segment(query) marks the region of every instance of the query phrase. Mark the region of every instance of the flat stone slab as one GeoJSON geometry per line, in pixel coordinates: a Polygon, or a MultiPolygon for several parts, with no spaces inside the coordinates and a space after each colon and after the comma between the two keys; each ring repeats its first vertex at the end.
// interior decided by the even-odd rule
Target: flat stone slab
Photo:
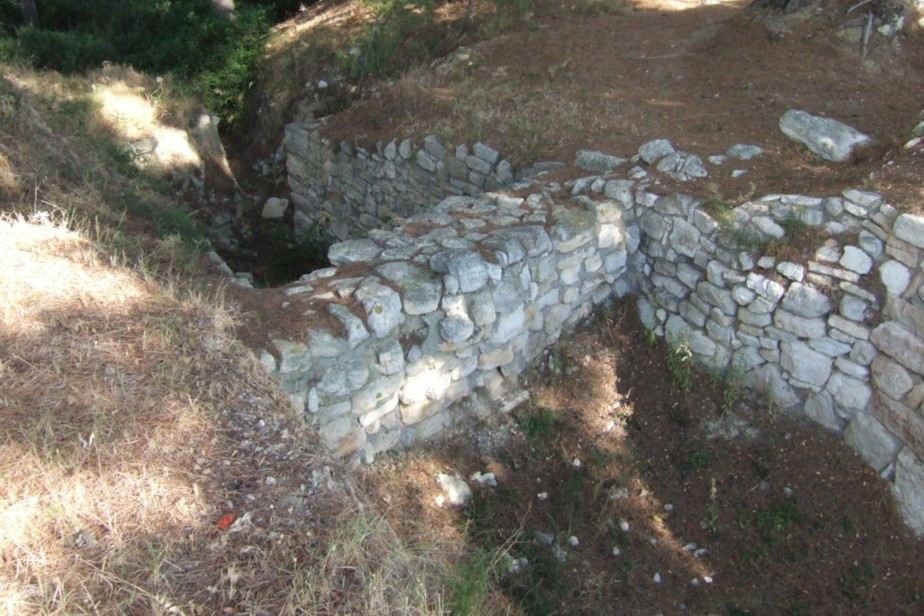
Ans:
{"type": "Polygon", "coordinates": [[[823,159],[832,162],[843,162],[849,160],[858,146],[872,144],[872,139],[868,136],[853,128],[836,120],[819,116],[815,116],[801,110],[794,110],[786,111],[779,123],[780,129],[790,138],[804,145],[811,151],[823,159]]]}

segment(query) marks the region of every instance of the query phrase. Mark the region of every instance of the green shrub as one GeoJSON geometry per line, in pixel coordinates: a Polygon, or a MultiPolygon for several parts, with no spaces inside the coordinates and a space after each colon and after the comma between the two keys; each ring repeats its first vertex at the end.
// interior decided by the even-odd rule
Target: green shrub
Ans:
{"type": "Polygon", "coordinates": [[[82,71],[96,67],[106,60],[113,59],[117,53],[109,42],[94,34],[77,31],[64,31],[40,30],[33,28],[23,28],[18,31],[19,45],[22,53],[35,67],[56,70],[66,74],[82,71]]]}
{"type": "Polygon", "coordinates": [[[130,65],[137,69],[153,74],[172,74],[188,86],[212,112],[221,116],[223,129],[232,129],[241,118],[247,94],[256,76],[256,69],[269,29],[268,8],[244,4],[238,7],[232,20],[214,12],[210,0],[97,0],[90,2],[71,0],[47,0],[40,4],[41,29],[21,28],[15,31],[15,45],[11,39],[0,40],[0,51],[5,57],[16,55],[29,59],[36,67],[74,73],[97,67],[105,61],[130,65]]]}

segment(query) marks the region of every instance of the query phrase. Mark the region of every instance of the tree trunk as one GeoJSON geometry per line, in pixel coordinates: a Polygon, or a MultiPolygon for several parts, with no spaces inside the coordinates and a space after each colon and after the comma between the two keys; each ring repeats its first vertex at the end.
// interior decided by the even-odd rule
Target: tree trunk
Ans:
{"type": "Polygon", "coordinates": [[[235,6],[234,0],[212,0],[213,11],[220,15],[227,18],[231,18],[234,16],[235,6]]]}
{"type": "Polygon", "coordinates": [[[22,0],[22,12],[23,24],[28,27],[39,28],[39,21],[36,0],[22,0]]]}

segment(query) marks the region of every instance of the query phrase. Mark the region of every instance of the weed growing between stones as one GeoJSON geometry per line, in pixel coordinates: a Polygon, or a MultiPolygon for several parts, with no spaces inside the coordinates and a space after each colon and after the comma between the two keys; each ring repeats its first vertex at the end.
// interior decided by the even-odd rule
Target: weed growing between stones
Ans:
{"type": "Polygon", "coordinates": [[[693,374],[694,370],[693,361],[693,354],[691,348],[686,340],[670,340],[669,338],[668,343],[669,350],[668,355],[668,369],[671,379],[678,388],[685,393],[690,391],[693,384],[693,374]]]}

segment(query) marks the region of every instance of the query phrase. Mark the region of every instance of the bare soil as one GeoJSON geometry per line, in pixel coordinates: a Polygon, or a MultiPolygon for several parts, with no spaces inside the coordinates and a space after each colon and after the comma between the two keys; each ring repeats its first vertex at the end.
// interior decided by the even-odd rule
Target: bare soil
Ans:
{"type": "Polygon", "coordinates": [[[661,342],[652,341],[637,320],[634,305],[626,303],[599,317],[547,354],[544,364],[525,378],[532,400],[501,419],[461,428],[455,436],[432,446],[386,456],[364,471],[366,485],[400,534],[428,541],[468,542],[468,550],[508,550],[512,557],[528,559],[520,574],[507,573],[506,558],[497,560],[497,593],[486,602],[494,611],[533,614],[920,614],[924,591],[924,566],[919,555],[920,545],[898,519],[886,484],[832,434],[745,397],[740,385],[699,372],[687,372],[689,389],[671,368],[671,354],[661,342]],[[437,472],[467,477],[476,472],[495,472],[498,487],[474,486],[472,503],[460,510],[437,506],[437,472]],[[537,533],[546,533],[562,551],[561,561],[537,533]]]}
{"type": "MultiPolygon", "coordinates": [[[[688,0],[637,0],[630,3],[535,0],[532,11],[499,36],[471,48],[465,61],[450,58],[440,66],[414,71],[400,79],[366,86],[366,99],[330,119],[325,130],[332,139],[354,139],[369,145],[407,135],[441,134],[451,143],[482,140],[522,165],[539,160],[572,161],[577,149],[588,148],[631,156],[641,144],[656,138],[669,138],[677,147],[703,156],[723,153],[732,143],[751,143],[765,148],[765,154],[744,165],[747,175],[731,179],[731,165],[703,181],[687,183],[683,189],[696,195],[716,186],[725,197],[776,192],[835,194],[848,187],[878,189],[899,206],[917,208],[922,201],[921,174],[924,169],[922,148],[903,149],[913,127],[924,118],[924,43],[913,12],[907,13],[903,32],[892,40],[875,34],[864,57],[860,44],[841,38],[841,26],[859,13],[846,14],[853,1],[823,0],[812,10],[792,15],[749,9],[739,0],[705,4],[688,0]],[[777,126],[782,115],[792,107],[838,119],[874,137],[878,143],[845,165],[824,163],[784,136],[777,126]],[[611,13],[594,7],[613,6],[611,13]]],[[[482,33],[495,23],[485,16],[480,25],[482,33]]],[[[574,177],[581,172],[569,168],[564,173],[574,177]]]]}

